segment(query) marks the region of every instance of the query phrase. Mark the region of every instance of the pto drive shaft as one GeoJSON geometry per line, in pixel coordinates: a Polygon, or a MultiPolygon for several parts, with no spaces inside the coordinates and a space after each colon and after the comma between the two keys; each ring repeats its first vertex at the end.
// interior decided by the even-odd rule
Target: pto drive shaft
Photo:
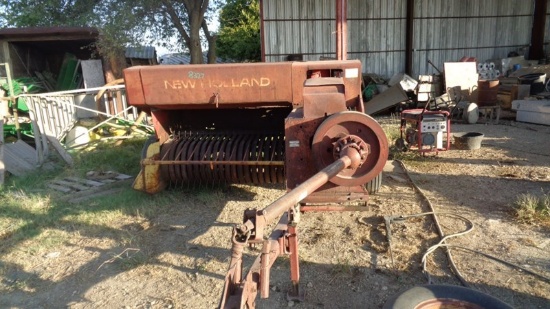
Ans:
{"type": "MultiPolygon", "coordinates": [[[[224,288],[224,293],[221,300],[220,308],[254,308],[256,295],[259,289],[262,293],[262,297],[267,297],[268,291],[264,291],[269,283],[269,269],[278,255],[282,254],[286,245],[284,240],[286,232],[287,216],[283,217],[269,239],[264,241],[263,229],[271,222],[293,208],[293,207],[342,171],[347,168],[355,169],[363,163],[365,158],[365,153],[360,153],[359,147],[348,147],[339,152],[339,158],[335,161],[262,210],[254,211],[252,215],[245,213],[245,222],[234,228],[232,240],[233,241],[232,256],[224,288]],[[244,247],[249,242],[259,243],[263,242],[264,246],[268,246],[250,269],[248,274],[243,280],[242,273],[242,255],[244,247]]],[[[296,249],[290,250],[291,260],[296,259],[296,276],[293,280],[293,285],[297,286],[298,282],[297,249],[297,243],[293,243],[296,249]]]]}

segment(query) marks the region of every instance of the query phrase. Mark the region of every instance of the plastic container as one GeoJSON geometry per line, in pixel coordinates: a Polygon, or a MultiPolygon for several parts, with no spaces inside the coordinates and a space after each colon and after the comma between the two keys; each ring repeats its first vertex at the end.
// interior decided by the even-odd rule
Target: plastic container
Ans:
{"type": "Polygon", "coordinates": [[[80,126],[76,126],[68,132],[65,143],[67,147],[71,147],[85,144],[90,142],[90,137],[88,133],[88,129],[84,127],[80,126]]]}
{"type": "Polygon", "coordinates": [[[523,75],[519,77],[519,80],[521,84],[527,84],[531,85],[530,89],[530,93],[531,95],[535,95],[537,94],[545,91],[545,87],[546,75],[545,73],[533,73],[529,74],[523,75]]]}
{"type": "Polygon", "coordinates": [[[473,150],[481,148],[481,143],[484,137],[484,133],[472,132],[463,132],[459,133],[453,133],[454,141],[454,146],[458,149],[473,150]]]}

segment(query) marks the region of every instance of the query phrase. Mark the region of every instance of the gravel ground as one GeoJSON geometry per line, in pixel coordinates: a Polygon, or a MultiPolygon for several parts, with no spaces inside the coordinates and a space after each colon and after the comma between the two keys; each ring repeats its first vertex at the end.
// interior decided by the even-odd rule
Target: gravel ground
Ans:
{"type": "MultiPolygon", "coordinates": [[[[421,216],[393,222],[389,242],[384,217],[415,214],[431,211],[430,205],[439,213],[437,217],[444,234],[448,235],[466,230],[471,222],[475,228],[469,233],[449,239],[448,243],[494,256],[541,275],[536,276],[470,251],[453,249],[452,254],[457,268],[471,287],[494,296],[518,308],[550,308],[550,282],[539,276],[550,277],[550,230],[548,226],[522,224],[514,216],[509,206],[519,194],[550,192],[550,127],[517,123],[503,120],[500,125],[453,125],[452,132],[483,132],[485,137],[480,150],[452,150],[425,157],[413,156],[406,161],[407,174],[398,161],[389,161],[385,168],[383,185],[379,193],[372,196],[364,211],[304,214],[298,227],[300,241],[301,283],[306,293],[305,303],[288,302],[285,297],[289,286],[289,259],[279,258],[272,268],[269,298],[256,301],[259,308],[380,308],[392,295],[417,285],[427,283],[427,276],[422,270],[422,257],[428,248],[440,240],[433,216],[421,216]],[[415,189],[410,179],[420,188],[429,202],[415,189]]],[[[248,208],[263,208],[284,193],[283,186],[259,187],[245,185],[198,191],[162,192],[174,202],[158,216],[148,218],[137,216],[95,233],[82,233],[77,230],[62,231],[71,235],[70,241],[56,247],[55,256],[29,254],[27,250],[16,250],[2,256],[1,262],[6,270],[0,274],[0,308],[213,308],[218,304],[229,259],[231,226],[242,219],[243,211],[248,208]],[[15,286],[24,278],[28,278],[23,286],[15,286]],[[21,259],[26,259],[26,267],[21,267],[21,259]]],[[[427,258],[426,268],[433,283],[460,284],[443,250],[439,249],[427,258]]],[[[245,265],[249,266],[259,250],[246,250],[245,265]]]]}

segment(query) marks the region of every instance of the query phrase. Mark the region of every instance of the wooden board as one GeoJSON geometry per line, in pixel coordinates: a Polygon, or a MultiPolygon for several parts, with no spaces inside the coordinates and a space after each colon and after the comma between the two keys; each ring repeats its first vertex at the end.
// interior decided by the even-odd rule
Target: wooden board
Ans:
{"type": "Polygon", "coordinates": [[[408,100],[407,94],[405,92],[402,88],[400,84],[398,84],[375,96],[369,101],[365,103],[365,114],[372,115],[378,112],[383,111],[401,102],[408,100]]]}
{"type": "Polygon", "coordinates": [[[84,88],[90,88],[101,87],[105,85],[105,81],[103,69],[101,60],[81,60],[81,65],[84,82],[84,88]]]}
{"type": "Polygon", "coordinates": [[[114,172],[90,172],[86,179],[72,176],[54,180],[49,183],[47,187],[66,195],[63,199],[73,203],[84,201],[91,198],[117,193],[123,190],[125,186],[130,186],[133,177],[128,175],[114,172]]]}
{"type": "Polygon", "coordinates": [[[21,176],[37,168],[36,151],[33,147],[20,140],[14,143],[4,144],[3,147],[4,154],[3,155],[3,162],[5,165],[5,169],[15,176],[21,176]]]}
{"type": "Polygon", "coordinates": [[[105,184],[97,181],[86,179],[79,178],[75,177],[67,177],[68,180],[79,183],[82,183],[86,185],[94,187],[103,185],[105,184]]]}
{"type": "Polygon", "coordinates": [[[50,143],[63,159],[69,166],[73,166],[73,160],[69,153],[67,152],[63,146],[54,136],[48,135],[47,134],[47,138],[50,143]]]}
{"type": "Polygon", "coordinates": [[[86,192],[87,194],[86,195],[76,196],[72,196],[68,201],[73,204],[85,201],[89,199],[113,194],[118,193],[124,190],[124,188],[111,188],[111,189],[100,191],[95,190],[92,192],[86,192]]]}

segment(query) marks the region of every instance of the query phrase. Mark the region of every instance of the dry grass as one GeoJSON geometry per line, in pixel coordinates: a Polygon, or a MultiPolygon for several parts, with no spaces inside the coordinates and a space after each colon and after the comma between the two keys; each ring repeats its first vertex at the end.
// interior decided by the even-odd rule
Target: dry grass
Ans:
{"type": "Polygon", "coordinates": [[[528,194],[521,194],[514,203],[513,206],[516,215],[522,222],[530,224],[546,224],[550,225],[550,193],[544,193],[544,192],[540,195],[528,194]]]}

